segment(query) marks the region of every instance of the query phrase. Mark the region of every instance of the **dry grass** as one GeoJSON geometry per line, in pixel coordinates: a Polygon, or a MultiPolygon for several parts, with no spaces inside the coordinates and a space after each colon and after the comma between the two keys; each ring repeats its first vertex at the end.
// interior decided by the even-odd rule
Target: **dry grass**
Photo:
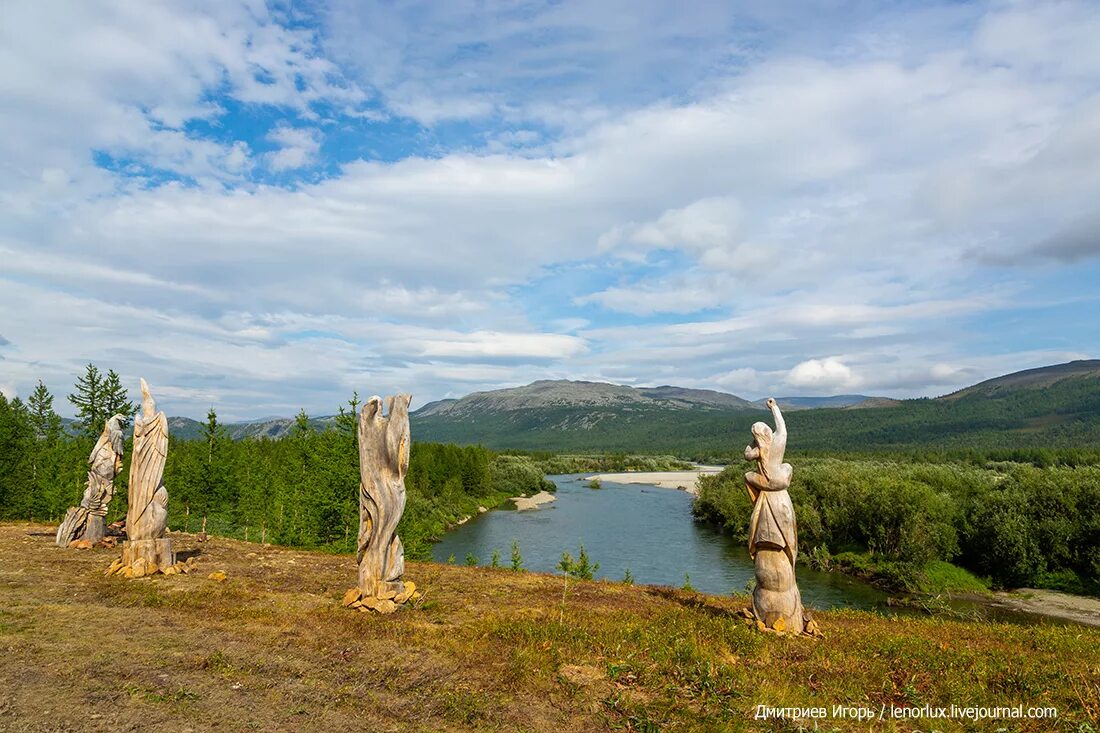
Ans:
{"type": "MultiPolygon", "coordinates": [[[[800,730],[796,723],[753,720],[757,703],[781,706],[863,704],[878,710],[882,704],[1049,705],[1059,708],[1058,720],[1009,722],[1004,730],[1100,731],[1100,631],[1078,627],[1033,627],[924,619],[890,619],[854,612],[820,614],[825,640],[779,638],[749,630],[732,614],[744,602],[678,591],[589,582],[571,583],[562,608],[563,577],[413,562],[406,573],[427,593],[421,606],[385,618],[342,609],[338,600],[355,577],[354,559],[218,539],[197,546],[189,535],[176,535],[177,551],[199,553],[196,574],[126,581],[100,575],[118,551],[57,549],[47,526],[5,524],[0,531],[0,731],[127,731],[134,730],[383,731],[800,730]],[[225,570],[229,580],[219,583],[205,577],[214,570],[225,570]]],[[[824,719],[816,730],[868,730],[870,724],[824,719]]],[[[935,724],[938,730],[992,730],[998,726],[946,721],[935,724]]],[[[930,730],[917,724],[884,721],[875,730],[930,730]]]]}

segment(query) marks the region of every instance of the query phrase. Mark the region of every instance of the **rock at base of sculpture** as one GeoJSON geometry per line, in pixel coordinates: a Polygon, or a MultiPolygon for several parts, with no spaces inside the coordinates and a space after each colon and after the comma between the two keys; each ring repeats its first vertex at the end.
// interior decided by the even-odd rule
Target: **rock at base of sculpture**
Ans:
{"type": "Polygon", "coordinates": [[[752,611],[758,628],[779,633],[801,634],[806,628],[807,622],[795,576],[795,565],[798,551],[797,528],[793,506],[788,491],[793,473],[792,467],[783,461],[787,440],[785,421],[775,400],[769,398],[767,404],[775,419],[776,427],[774,431],[766,423],[758,422],[752,426],[753,444],[745,448],[745,458],[757,461],[757,470],[745,474],[746,488],[753,505],[749,531],[749,552],[754,561],[756,582],[752,598],[752,611]]]}
{"type": "MultiPolygon", "coordinates": [[[[771,626],[766,625],[763,620],[759,619],[753,608],[742,608],[737,613],[744,624],[753,627],[761,632],[781,635],[793,633],[793,629],[787,626],[786,619],[776,618],[771,626]]],[[[803,610],[801,619],[802,623],[801,635],[819,638],[824,636],[817,622],[813,619],[803,610]]]]}
{"type": "Polygon", "coordinates": [[[411,581],[402,582],[390,584],[384,589],[378,589],[372,594],[365,594],[358,588],[351,588],[345,594],[342,602],[344,606],[364,612],[392,613],[399,607],[407,603],[413,603],[423,596],[417,589],[415,583],[411,581]]]}
{"type": "Polygon", "coordinates": [[[123,565],[132,565],[142,560],[146,567],[166,568],[175,564],[175,555],[170,537],[156,539],[144,540],[134,540],[123,542],[122,559],[123,565]]]}
{"type": "MultiPolygon", "coordinates": [[[[123,558],[116,559],[104,572],[104,576],[118,576],[126,578],[134,578],[149,577],[159,572],[164,575],[189,574],[195,567],[195,560],[192,556],[185,561],[176,561],[163,566],[155,561],[149,563],[143,554],[133,559],[127,563],[123,563],[127,553],[124,547],[123,558]]],[[[170,543],[167,547],[167,551],[171,552],[170,543]]]]}
{"type": "Polygon", "coordinates": [[[176,564],[171,539],[166,537],[168,493],[162,481],[168,445],[168,428],[167,417],[163,411],[158,412],[145,380],[141,379],[142,412],[135,418],[132,461],[129,484],[129,502],[126,523],[128,541],[124,542],[121,560],[122,572],[116,573],[128,577],[142,577],[166,570],[176,564]]]}
{"type": "Polygon", "coordinates": [[[114,490],[114,480],[122,465],[123,439],[121,428],[122,415],[116,415],[105,421],[104,428],[88,459],[89,467],[85,491],[79,506],[69,508],[56,534],[55,541],[59,547],[70,547],[74,541],[87,541],[91,546],[102,541],[105,535],[105,518],[114,490]]]}
{"type": "Polygon", "coordinates": [[[359,416],[358,431],[360,466],[360,527],[358,535],[358,586],[345,594],[344,605],[365,611],[372,610],[383,613],[393,612],[400,605],[418,597],[414,583],[403,581],[404,565],[403,546],[396,531],[407,500],[404,479],[408,469],[410,445],[410,432],[408,410],[412,395],[402,394],[385,399],[386,412],[383,416],[383,399],[374,395],[364,404],[359,416]]]}

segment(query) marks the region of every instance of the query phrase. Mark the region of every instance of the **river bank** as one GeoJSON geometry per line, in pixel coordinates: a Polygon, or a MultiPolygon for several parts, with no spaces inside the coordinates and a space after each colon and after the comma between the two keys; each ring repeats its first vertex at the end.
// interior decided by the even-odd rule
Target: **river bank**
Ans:
{"type": "Polygon", "coordinates": [[[583,480],[628,484],[637,484],[655,486],[661,488],[676,489],[684,491],[694,496],[698,495],[698,481],[701,476],[717,475],[725,468],[721,466],[696,465],[692,470],[674,471],[628,472],[599,473],[588,476],[583,480]]]}
{"type": "Polygon", "coordinates": [[[1025,588],[1010,592],[995,592],[988,596],[978,596],[977,600],[988,605],[1024,613],[1040,615],[1074,622],[1096,627],[1100,627],[1100,599],[1084,596],[1078,596],[1049,590],[1025,588]]]}
{"type": "Polygon", "coordinates": [[[555,501],[556,497],[552,494],[546,491],[542,491],[530,497],[525,496],[513,497],[510,500],[515,503],[515,507],[517,511],[523,511],[537,508],[544,504],[550,503],[555,501]]]}

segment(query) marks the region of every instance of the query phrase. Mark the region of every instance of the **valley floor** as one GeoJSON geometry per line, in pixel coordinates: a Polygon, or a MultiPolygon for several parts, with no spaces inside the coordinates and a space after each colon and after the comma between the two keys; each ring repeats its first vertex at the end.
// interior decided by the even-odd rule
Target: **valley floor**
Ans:
{"type": "Polygon", "coordinates": [[[386,617],[343,609],[338,600],[355,579],[354,557],[300,551],[215,538],[199,545],[191,535],[173,534],[179,553],[198,560],[194,574],[127,581],[101,575],[118,550],[64,550],[54,547],[51,526],[3,523],[0,527],[0,731],[348,731],[647,731],[798,730],[792,721],[755,719],[760,706],[827,710],[825,718],[803,722],[815,730],[952,730],[1100,731],[1100,629],[980,623],[927,618],[887,618],[864,612],[817,613],[826,638],[785,638],[756,632],[735,615],[745,599],[603,582],[568,582],[560,576],[410,562],[406,574],[426,593],[420,606],[386,617]],[[890,719],[890,712],[926,706],[1055,708],[1058,717],[1001,721],[890,719]],[[836,705],[886,714],[874,724],[845,717],[836,705]],[[207,576],[218,569],[228,576],[221,583],[207,576]]]}

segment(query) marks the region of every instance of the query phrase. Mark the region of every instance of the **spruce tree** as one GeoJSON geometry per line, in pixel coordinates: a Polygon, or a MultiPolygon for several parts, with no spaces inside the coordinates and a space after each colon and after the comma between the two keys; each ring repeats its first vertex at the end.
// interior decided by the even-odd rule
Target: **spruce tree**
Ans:
{"type": "Polygon", "coordinates": [[[293,437],[297,439],[302,440],[313,434],[313,428],[309,416],[302,407],[295,418],[295,424],[292,433],[293,437]]]}
{"type": "Polygon", "coordinates": [[[205,443],[205,460],[201,463],[200,490],[203,495],[203,505],[208,511],[217,512],[230,509],[233,503],[229,493],[230,486],[228,457],[226,451],[228,436],[225,429],[218,422],[216,412],[212,406],[208,411],[207,420],[202,427],[202,439],[205,443]]]}
{"type": "Polygon", "coordinates": [[[28,405],[31,422],[38,440],[44,440],[60,435],[61,429],[61,418],[53,409],[53,396],[40,379],[38,384],[28,399],[28,405]]]}
{"type": "Polygon", "coordinates": [[[358,410],[360,403],[357,391],[354,391],[352,396],[347,403],[350,409],[346,409],[342,404],[338,408],[338,414],[334,420],[339,430],[346,435],[357,436],[358,417],[358,410]]]}
{"type": "Polygon", "coordinates": [[[74,392],[68,396],[68,400],[77,408],[77,416],[76,423],[82,435],[95,439],[101,431],[106,418],[105,409],[104,379],[96,366],[89,363],[83,376],[77,378],[74,388],[74,392]]]}
{"type": "Polygon", "coordinates": [[[104,419],[117,414],[124,416],[120,426],[124,429],[129,426],[131,417],[135,414],[135,406],[128,398],[127,390],[122,385],[118,374],[113,370],[109,370],[107,375],[102,384],[104,407],[104,419]]]}
{"type": "Polygon", "coordinates": [[[0,393],[0,515],[22,519],[32,519],[36,489],[33,474],[34,431],[29,412],[18,396],[9,401],[0,393]]]}
{"type": "Polygon", "coordinates": [[[34,495],[32,505],[35,516],[42,518],[53,518],[63,511],[70,493],[61,476],[62,451],[63,453],[61,418],[52,408],[53,396],[40,380],[28,400],[28,415],[35,439],[31,448],[32,479],[34,486],[34,495]]]}

